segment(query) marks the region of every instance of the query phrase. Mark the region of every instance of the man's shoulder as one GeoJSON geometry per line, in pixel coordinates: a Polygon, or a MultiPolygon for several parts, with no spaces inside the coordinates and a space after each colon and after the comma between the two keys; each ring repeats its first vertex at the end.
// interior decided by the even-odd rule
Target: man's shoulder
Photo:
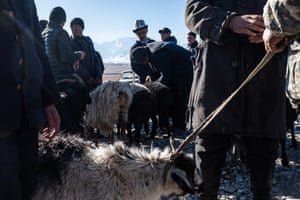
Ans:
{"type": "Polygon", "coordinates": [[[93,44],[93,40],[88,36],[83,36],[86,42],[93,44]]]}

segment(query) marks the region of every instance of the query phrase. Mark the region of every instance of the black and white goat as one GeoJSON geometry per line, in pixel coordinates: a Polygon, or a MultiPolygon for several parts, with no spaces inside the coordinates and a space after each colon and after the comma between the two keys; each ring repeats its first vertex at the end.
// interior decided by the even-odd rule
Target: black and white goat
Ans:
{"type": "Polygon", "coordinates": [[[135,148],[128,148],[122,143],[116,143],[112,145],[101,144],[97,147],[91,143],[74,136],[56,136],[53,140],[40,143],[39,152],[40,156],[39,181],[34,195],[33,200],[55,200],[59,199],[70,200],[78,199],[93,200],[155,200],[159,199],[161,195],[167,196],[174,195],[183,195],[187,193],[194,193],[193,184],[195,165],[192,159],[183,154],[170,163],[168,151],[163,151],[155,150],[150,153],[144,152],[135,148]]]}

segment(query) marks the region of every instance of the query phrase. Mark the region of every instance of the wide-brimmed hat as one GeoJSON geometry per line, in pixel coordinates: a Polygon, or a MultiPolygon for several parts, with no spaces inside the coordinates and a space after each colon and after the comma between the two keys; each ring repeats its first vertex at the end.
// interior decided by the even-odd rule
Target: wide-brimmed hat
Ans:
{"type": "Polygon", "coordinates": [[[134,23],[134,27],[133,31],[134,33],[139,30],[143,29],[148,28],[148,25],[146,25],[144,20],[140,19],[136,20],[134,23]]]}

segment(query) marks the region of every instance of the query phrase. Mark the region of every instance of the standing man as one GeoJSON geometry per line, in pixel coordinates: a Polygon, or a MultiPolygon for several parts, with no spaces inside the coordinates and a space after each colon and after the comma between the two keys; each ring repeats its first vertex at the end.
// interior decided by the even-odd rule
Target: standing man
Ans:
{"type": "Polygon", "coordinates": [[[72,35],[71,40],[72,51],[76,52],[77,51],[82,51],[86,53],[85,58],[79,62],[79,68],[76,72],[86,83],[89,87],[89,88],[93,88],[102,83],[102,77],[104,69],[104,66],[100,53],[98,57],[96,50],[95,51],[93,42],[90,37],[86,36],[83,35],[84,25],[84,21],[80,18],[73,18],[70,25],[72,31],[72,35]]]}
{"type": "Polygon", "coordinates": [[[177,40],[176,37],[171,35],[171,30],[167,27],[166,27],[162,28],[162,29],[158,31],[161,37],[161,40],[165,42],[169,42],[175,44],[177,44],[177,40]]]}
{"type": "Polygon", "coordinates": [[[54,79],[44,47],[43,41],[41,37],[40,28],[35,5],[33,0],[16,1],[4,0],[0,0],[0,26],[3,28],[0,32],[0,52],[1,56],[0,63],[0,92],[2,95],[0,102],[0,200],[29,200],[35,187],[38,167],[38,131],[44,124],[46,117],[48,124],[48,129],[45,129],[45,134],[51,136],[60,129],[60,119],[54,105],[58,102],[58,93],[54,79]]]}
{"type": "Polygon", "coordinates": [[[65,98],[64,97],[57,107],[60,114],[62,121],[62,128],[68,130],[72,130],[80,128],[79,123],[86,105],[90,100],[88,95],[89,89],[82,79],[75,73],[79,70],[79,61],[85,58],[86,53],[82,51],[72,51],[71,46],[71,40],[67,32],[63,29],[66,19],[66,14],[63,8],[59,7],[54,7],[50,13],[48,27],[43,31],[43,36],[45,43],[46,49],[49,59],[51,68],[52,68],[56,82],[60,91],[67,94],[65,98]],[[67,103],[67,105],[63,105],[67,103]]]}
{"type": "Polygon", "coordinates": [[[75,65],[75,61],[83,60],[85,56],[85,52],[81,51],[73,52],[71,49],[71,41],[69,36],[67,32],[62,28],[65,24],[66,20],[66,14],[63,8],[59,7],[52,8],[49,18],[49,22],[47,27],[43,33],[43,37],[45,41],[46,51],[49,58],[50,64],[54,74],[56,81],[59,81],[63,79],[70,79],[74,78],[73,75],[77,69],[77,65],[75,65]]]}
{"type": "Polygon", "coordinates": [[[138,38],[138,39],[135,43],[131,48],[130,51],[130,55],[131,67],[134,72],[138,74],[140,78],[140,82],[143,83],[145,82],[146,76],[150,74],[149,67],[148,65],[143,64],[139,64],[135,63],[134,58],[133,60],[132,52],[135,48],[140,47],[146,46],[148,44],[155,41],[152,39],[147,37],[148,30],[148,26],[149,25],[145,24],[145,21],[141,19],[135,20],[133,32],[135,33],[138,38]]]}
{"type": "Polygon", "coordinates": [[[281,52],[282,50],[286,48],[287,42],[289,40],[289,51],[288,55],[287,76],[287,89],[286,93],[289,98],[292,105],[299,110],[300,100],[300,76],[299,72],[300,66],[300,6],[299,2],[288,0],[275,0],[273,1],[268,1],[264,9],[264,20],[266,27],[263,37],[265,45],[266,50],[275,53],[281,52]]]}
{"type": "Polygon", "coordinates": [[[186,116],[187,104],[190,91],[191,84],[193,79],[193,68],[191,60],[191,53],[182,47],[170,43],[162,42],[153,42],[144,47],[139,47],[133,50],[133,58],[136,64],[144,64],[150,66],[153,73],[149,75],[151,75],[158,78],[159,75],[162,83],[170,88],[173,94],[174,103],[172,107],[172,121],[174,129],[174,134],[180,134],[184,132],[186,128],[185,119],[186,121],[186,116]]]}
{"type": "MultiPolygon", "coordinates": [[[[274,57],[256,77],[244,87],[242,91],[236,96],[210,125],[196,138],[196,163],[203,177],[203,191],[198,198],[202,200],[216,200],[218,193],[222,168],[225,162],[226,153],[231,145],[232,138],[239,138],[241,143],[245,148],[245,160],[250,172],[251,180],[251,189],[254,200],[271,200],[272,180],[279,141],[286,134],[285,119],[284,70],[283,60],[279,55],[274,57]]],[[[266,53],[262,41],[262,34],[265,29],[262,14],[265,1],[257,0],[246,0],[242,2],[237,0],[223,1],[188,0],[186,6],[186,24],[190,30],[200,35],[200,40],[199,50],[194,68],[194,79],[190,97],[193,127],[198,127],[210,113],[216,109],[240,84],[260,61],[266,53]]]]}
{"type": "Polygon", "coordinates": [[[187,40],[188,50],[191,51],[192,55],[195,56],[197,52],[196,53],[196,48],[198,45],[198,41],[196,39],[196,34],[193,32],[189,32],[187,35],[187,40]]]}

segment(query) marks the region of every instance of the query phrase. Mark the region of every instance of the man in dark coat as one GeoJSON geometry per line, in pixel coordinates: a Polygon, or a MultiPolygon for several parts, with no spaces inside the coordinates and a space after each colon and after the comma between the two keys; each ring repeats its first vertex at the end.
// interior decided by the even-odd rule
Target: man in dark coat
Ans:
{"type": "Polygon", "coordinates": [[[104,65],[100,54],[95,51],[94,45],[90,37],[86,36],[83,35],[84,25],[84,21],[80,18],[73,18],[70,25],[72,32],[71,42],[72,50],[75,51],[82,51],[86,53],[85,58],[79,62],[79,69],[75,72],[88,84],[89,88],[93,88],[102,83],[102,77],[104,69],[104,65]]]}
{"type": "Polygon", "coordinates": [[[52,8],[49,18],[49,22],[47,27],[42,34],[45,41],[46,51],[49,58],[50,64],[54,74],[56,81],[59,81],[63,79],[72,79],[75,70],[77,70],[77,66],[75,62],[84,59],[85,53],[81,51],[73,52],[71,49],[71,41],[69,36],[67,32],[63,29],[66,19],[66,14],[63,8],[59,7],[52,8]]]}
{"type": "Polygon", "coordinates": [[[174,103],[172,107],[172,119],[174,130],[180,133],[186,129],[185,118],[186,120],[186,112],[189,94],[191,85],[193,78],[193,69],[191,59],[190,61],[191,53],[182,47],[170,43],[162,42],[153,42],[144,47],[139,47],[133,50],[133,58],[137,64],[148,64],[150,67],[149,71],[152,73],[148,74],[156,79],[160,76],[160,82],[169,87],[172,91],[173,95],[174,103]]]}
{"type": "Polygon", "coordinates": [[[49,57],[50,65],[53,71],[56,82],[60,91],[63,95],[61,96],[67,96],[60,103],[57,107],[59,112],[61,115],[62,124],[62,128],[66,130],[73,130],[70,128],[78,128],[74,127],[66,126],[66,124],[77,124],[84,110],[80,108],[85,108],[86,104],[90,101],[85,94],[88,93],[88,89],[87,85],[83,82],[81,78],[74,73],[78,70],[79,62],[85,58],[86,53],[82,51],[72,51],[71,46],[71,40],[67,32],[63,29],[66,19],[66,14],[63,8],[59,7],[54,7],[50,13],[48,26],[42,34],[44,38],[47,53],[49,57]],[[68,106],[64,105],[66,101],[70,104],[68,106]],[[76,113],[75,117],[72,113],[76,113]],[[73,107],[72,110],[68,108],[73,107]],[[72,117],[65,117],[72,115],[72,117]],[[73,123],[66,123],[70,121],[73,123]],[[81,106],[74,106],[79,105],[81,106]]]}
{"type": "Polygon", "coordinates": [[[45,132],[50,135],[59,129],[60,120],[54,105],[58,102],[58,93],[54,79],[44,47],[43,41],[41,37],[39,24],[35,5],[33,0],[12,1],[8,0],[0,0],[0,25],[2,29],[0,32],[0,52],[1,56],[0,63],[0,93],[2,94],[0,100],[0,200],[20,200],[22,199],[29,200],[35,186],[37,172],[38,154],[38,131],[44,124],[46,116],[49,129],[45,132]]]}
{"type": "MultiPolygon", "coordinates": [[[[285,125],[284,66],[279,55],[274,57],[256,77],[249,83],[242,90],[197,139],[196,152],[198,169],[202,170],[203,182],[203,190],[199,199],[216,200],[220,181],[221,169],[225,162],[226,152],[231,145],[231,139],[234,135],[240,138],[243,145],[246,149],[245,156],[247,165],[250,171],[251,179],[251,188],[254,200],[271,200],[272,179],[279,139],[284,136],[286,130],[285,125]]],[[[263,7],[266,1],[239,1],[235,0],[223,1],[188,0],[186,6],[186,24],[190,30],[200,35],[199,50],[194,68],[194,79],[191,91],[190,102],[193,127],[198,127],[205,118],[232,93],[260,61],[266,53],[262,41],[262,34],[264,30],[262,15],[263,7]]]]}
{"type": "Polygon", "coordinates": [[[148,30],[148,26],[149,25],[145,24],[144,20],[139,19],[135,21],[134,26],[133,32],[135,33],[138,38],[138,39],[131,48],[130,51],[130,57],[131,67],[134,72],[138,74],[140,78],[140,82],[143,83],[145,82],[146,76],[150,73],[149,68],[149,66],[144,64],[139,64],[135,63],[134,58],[133,60],[132,52],[135,48],[140,47],[146,46],[148,44],[155,41],[152,39],[147,37],[148,30]]]}

